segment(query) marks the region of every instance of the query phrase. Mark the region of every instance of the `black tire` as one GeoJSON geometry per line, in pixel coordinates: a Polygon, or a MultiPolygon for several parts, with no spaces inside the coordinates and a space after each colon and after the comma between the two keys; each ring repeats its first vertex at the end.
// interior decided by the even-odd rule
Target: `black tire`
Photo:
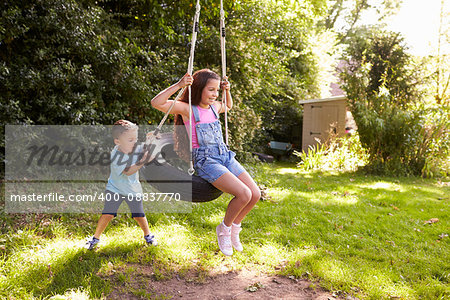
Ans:
{"type": "Polygon", "coordinates": [[[188,174],[170,164],[170,160],[177,157],[175,152],[173,150],[173,140],[170,134],[162,134],[162,138],[156,141],[156,146],[162,155],[160,157],[157,162],[151,162],[140,169],[140,174],[145,180],[159,191],[163,193],[180,193],[182,201],[203,202],[208,202],[216,199],[224,193],[215,187],[207,181],[200,177],[195,175],[191,176],[188,174]]]}

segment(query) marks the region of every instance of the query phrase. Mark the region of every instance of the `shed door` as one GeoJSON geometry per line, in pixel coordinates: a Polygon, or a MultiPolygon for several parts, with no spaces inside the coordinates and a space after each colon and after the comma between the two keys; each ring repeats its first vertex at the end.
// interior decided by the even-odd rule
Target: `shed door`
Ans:
{"type": "Polygon", "coordinates": [[[337,128],[339,113],[339,107],[336,105],[325,105],[327,106],[323,106],[321,119],[322,125],[322,141],[325,141],[328,137],[331,130],[334,134],[337,134],[337,128]]]}
{"type": "Polygon", "coordinates": [[[337,105],[311,105],[311,129],[309,133],[313,141],[315,137],[319,138],[323,143],[328,137],[330,129],[335,133],[337,133],[338,114],[339,110],[337,105]]]}
{"type": "Polygon", "coordinates": [[[312,105],[311,108],[311,122],[310,133],[309,133],[314,141],[314,137],[321,138],[322,130],[321,118],[322,112],[322,106],[320,105],[312,105]]]}

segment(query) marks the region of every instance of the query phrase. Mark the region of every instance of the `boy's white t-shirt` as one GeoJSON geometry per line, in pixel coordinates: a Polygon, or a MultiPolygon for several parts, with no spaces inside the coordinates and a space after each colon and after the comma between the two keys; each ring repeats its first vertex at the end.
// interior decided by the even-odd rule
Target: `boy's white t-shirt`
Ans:
{"type": "Polygon", "coordinates": [[[139,154],[142,153],[143,145],[138,145],[133,153],[129,155],[122,152],[118,150],[117,144],[112,151],[110,157],[111,161],[110,168],[110,175],[107,182],[106,189],[112,192],[120,194],[126,196],[131,195],[142,194],[142,188],[141,184],[139,180],[139,171],[129,176],[124,174],[123,172],[127,165],[131,166],[137,162],[139,157],[139,154]]]}

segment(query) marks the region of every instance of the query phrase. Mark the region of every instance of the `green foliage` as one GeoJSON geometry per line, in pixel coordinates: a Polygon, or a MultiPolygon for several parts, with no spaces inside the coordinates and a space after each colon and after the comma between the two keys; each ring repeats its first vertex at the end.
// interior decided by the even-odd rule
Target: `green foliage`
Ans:
{"type": "Polygon", "coordinates": [[[422,111],[422,117],[420,131],[421,140],[418,141],[418,146],[415,155],[423,159],[423,166],[421,170],[421,175],[426,177],[441,176],[448,176],[450,173],[450,107],[437,105],[422,111]]]}
{"type": "Polygon", "coordinates": [[[369,152],[371,158],[367,170],[379,174],[404,175],[421,175],[425,176],[446,175],[449,171],[448,165],[449,149],[449,138],[450,128],[448,120],[448,111],[442,110],[420,108],[407,110],[403,110],[396,107],[386,106],[383,110],[368,109],[361,100],[354,104],[355,117],[360,135],[365,138],[361,139],[364,146],[369,152]]]}
{"type": "Polygon", "coordinates": [[[302,160],[297,164],[302,170],[309,171],[317,170],[324,171],[339,171],[343,172],[350,171],[356,171],[360,167],[366,165],[368,161],[368,156],[366,151],[362,146],[357,133],[353,135],[340,138],[331,137],[326,143],[319,142],[314,146],[310,146],[307,152],[303,151],[302,152],[294,151],[294,155],[298,156],[302,160]]]}
{"type": "MultiPolygon", "coordinates": [[[[411,57],[406,51],[406,47],[402,38],[399,33],[392,32],[383,30],[376,27],[360,27],[354,31],[348,41],[348,45],[345,51],[345,58],[347,62],[344,75],[345,87],[352,89],[348,91],[352,96],[356,93],[363,93],[370,96],[377,95],[389,95],[391,99],[390,105],[402,108],[407,108],[411,103],[418,102],[422,96],[416,87],[422,81],[419,75],[417,66],[414,66],[411,57]],[[353,83],[347,82],[354,78],[358,78],[357,82],[353,83]]],[[[381,105],[382,100],[372,100],[375,102],[369,104],[372,108],[381,105]]]]}
{"type": "MultiPolygon", "coordinates": [[[[194,10],[193,1],[177,1],[176,5],[168,1],[78,1],[68,0],[56,1],[44,0],[40,1],[11,1],[1,4],[0,33],[0,75],[1,119],[3,124],[110,124],[117,119],[126,118],[134,122],[156,124],[163,114],[151,108],[149,101],[160,91],[172,84],[186,72],[194,10]]],[[[316,75],[317,60],[310,48],[309,42],[317,16],[325,12],[325,0],[311,0],[300,3],[295,1],[225,1],[227,32],[227,73],[232,84],[235,105],[229,116],[230,143],[234,149],[252,151],[255,143],[264,144],[277,129],[271,118],[287,107],[295,111],[295,118],[287,116],[279,121],[291,127],[297,126],[302,113],[296,101],[317,93],[321,81],[316,75]],[[262,122],[266,123],[259,134],[253,139],[262,122]]],[[[205,0],[201,2],[200,26],[195,57],[195,69],[207,67],[220,73],[219,7],[217,1],[205,0]]]]}
{"type": "Polygon", "coordinates": [[[246,1],[232,9],[227,17],[227,56],[231,80],[234,85],[233,96],[239,107],[230,113],[230,128],[233,146],[238,149],[243,146],[246,151],[255,151],[255,145],[258,151],[264,151],[264,145],[270,140],[275,139],[283,141],[291,141],[291,133],[293,128],[301,126],[302,109],[297,101],[311,95],[317,95],[320,83],[315,67],[317,63],[314,58],[309,40],[316,17],[321,11],[324,1],[307,1],[301,5],[297,2],[287,1],[246,1]]]}
{"type": "Polygon", "coordinates": [[[33,2],[13,1],[2,7],[0,56],[2,61],[0,72],[2,84],[0,88],[1,98],[2,123],[17,124],[86,124],[109,123],[119,118],[128,117],[136,121],[142,119],[149,109],[145,110],[143,105],[136,105],[136,99],[145,98],[149,91],[148,76],[150,65],[141,66],[140,61],[150,61],[153,53],[148,53],[135,44],[126,39],[118,24],[113,20],[99,7],[89,4],[83,4],[73,1],[44,1],[33,2]]]}
{"type": "MultiPolygon", "coordinates": [[[[344,298],[375,299],[401,298],[406,299],[446,299],[450,297],[449,282],[450,243],[448,238],[450,185],[435,179],[382,177],[353,173],[301,172],[293,164],[271,164],[245,165],[255,181],[266,186],[265,193],[270,201],[260,201],[244,220],[241,235],[244,251],[225,259],[220,255],[214,231],[220,221],[232,196],[225,194],[215,201],[193,205],[191,214],[147,214],[151,228],[161,245],[157,247],[146,247],[139,227],[129,214],[119,214],[107,228],[97,251],[88,251],[82,248],[86,237],[92,234],[99,216],[88,214],[0,214],[0,246],[5,246],[0,261],[0,298],[5,299],[70,299],[134,298],[152,293],[152,298],[162,297],[162,291],[153,289],[157,279],[181,279],[183,298],[192,298],[192,284],[201,280],[221,284],[209,274],[221,269],[236,271],[245,270],[313,280],[322,287],[344,298]],[[437,218],[440,222],[423,224],[432,218],[437,218]]],[[[179,298],[178,288],[166,296],[179,298]]]]}
{"type": "Polygon", "coordinates": [[[385,0],[381,1],[377,0],[358,0],[354,1],[336,0],[327,0],[327,10],[328,10],[320,24],[328,29],[333,29],[340,34],[340,42],[345,41],[347,37],[351,34],[356,26],[360,25],[360,21],[363,19],[364,15],[370,15],[377,18],[380,23],[384,21],[398,11],[403,0],[385,0]]]}
{"type": "Polygon", "coordinates": [[[367,170],[375,173],[397,175],[420,175],[429,176],[448,173],[448,167],[440,162],[448,160],[449,134],[449,128],[448,108],[426,107],[422,102],[423,98],[416,85],[421,81],[416,72],[418,68],[412,64],[410,57],[405,51],[401,38],[396,34],[373,28],[360,29],[350,41],[347,50],[347,65],[342,75],[351,110],[357,124],[363,147],[367,149],[370,158],[367,170]]]}

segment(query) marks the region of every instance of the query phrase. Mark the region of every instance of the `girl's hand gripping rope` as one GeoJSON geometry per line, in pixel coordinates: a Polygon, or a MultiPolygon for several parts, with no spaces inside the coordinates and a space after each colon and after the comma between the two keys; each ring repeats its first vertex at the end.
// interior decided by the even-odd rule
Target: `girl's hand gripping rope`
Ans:
{"type": "Polygon", "coordinates": [[[221,83],[221,88],[227,91],[229,91],[231,87],[230,84],[229,80],[228,82],[228,77],[226,76],[224,77],[223,78],[223,79],[221,83]]]}
{"type": "Polygon", "coordinates": [[[183,88],[189,85],[192,85],[193,81],[193,76],[187,73],[177,82],[176,86],[177,85],[179,88],[183,88]]]}

